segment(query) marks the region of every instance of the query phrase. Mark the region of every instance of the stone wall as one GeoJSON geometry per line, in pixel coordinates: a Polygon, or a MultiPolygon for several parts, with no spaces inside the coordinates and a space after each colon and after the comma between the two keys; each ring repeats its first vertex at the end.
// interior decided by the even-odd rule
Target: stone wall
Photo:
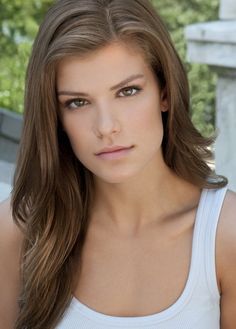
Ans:
{"type": "Polygon", "coordinates": [[[11,163],[15,163],[17,155],[18,146],[20,138],[22,126],[22,116],[16,113],[0,108],[0,160],[6,161],[11,163]]]}
{"type": "Polygon", "coordinates": [[[229,187],[236,191],[236,54],[236,0],[221,0],[220,4],[219,21],[194,24],[186,27],[186,37],[188,44],[187,56],[189,61],[207,64],[218,74],[218,78],[216,94],[216,116],[217,138],[215,148],[215,158],[216,172],[226,176],[229,180],[229,187]]]}

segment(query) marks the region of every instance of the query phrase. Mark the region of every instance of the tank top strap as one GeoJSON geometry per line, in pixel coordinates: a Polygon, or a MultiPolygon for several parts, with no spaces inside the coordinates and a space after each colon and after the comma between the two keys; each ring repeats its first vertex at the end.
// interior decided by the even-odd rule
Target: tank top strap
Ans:
{"type": "Polygon", "coordinates": [[[198,273],[199,277],[198,280],[201,280],[204,284],[205,288],[210,292],[213,301],[219,300],[220,296],[217,283],[216,268],[216,264],[215,260],[216,254],[216,237],[217,227],[222,207],[227,190],[227,186],[222,188],[216,189],[203,189],[199,204],[199,206],[196,217],[195,228],[195,240],[193,246],[193,254],[197,254],[195,260],[198,264],[194,264],[198,267],[198,273]]]}

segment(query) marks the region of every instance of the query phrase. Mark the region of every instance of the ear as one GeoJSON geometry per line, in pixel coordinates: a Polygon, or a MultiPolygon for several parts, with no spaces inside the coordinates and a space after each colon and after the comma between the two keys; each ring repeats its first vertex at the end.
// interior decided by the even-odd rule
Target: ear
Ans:
{"type": "Polygon", "coordinates": [[[168,105],[167,94],[166,87],[164,87],[161,92],[160,99],[161,111],[164,112],[168,111],[169,103],[168,105]]]}

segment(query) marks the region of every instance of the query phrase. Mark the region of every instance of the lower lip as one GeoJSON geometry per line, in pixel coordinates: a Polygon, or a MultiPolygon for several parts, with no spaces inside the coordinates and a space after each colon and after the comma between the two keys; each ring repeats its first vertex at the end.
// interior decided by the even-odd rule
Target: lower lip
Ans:
{"type": "Polygon", "coordinates": [[[129,154],[129,153],[133,148],[133,146],[127,149],[123,149],[111,152],[102,153],[97,155],[99,157],[103,159],[111,160],[115,159],[119,159],[129,154]]]}

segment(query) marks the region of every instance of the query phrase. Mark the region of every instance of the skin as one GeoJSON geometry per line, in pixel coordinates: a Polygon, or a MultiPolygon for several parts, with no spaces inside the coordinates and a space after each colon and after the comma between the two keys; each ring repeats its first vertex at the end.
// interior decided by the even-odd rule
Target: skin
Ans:
{"type": "MultiPolygon", "coordinates": [[[[95,184],[95,198],[92,207],[91,220],[82,256],[83,263],[81,275],[78,279],[74,296],[99,312],[119,316],[140,316],[155,313],[168,308],[180,295],[186,283],[190,261],[193,226],[201,192],[198,188],[176,176],[164,163],[161,148],[163,130],[160,112],[168,110],[168,102],[165,97],[165,91],[160,89],[158,82],[143,58],[141,53],[122,44],[117,43],[108,46],[84,58],[68,57],[59,64],[57,75],[58,100],[63,126],[70,140],[74,152],[80,161],[94,174],[95,184]],[[97,157],[96,153],[104,147],[112,145],[134,146],[131,151],[121,158],[110,160],[97,157]],[[109,89],[129,77],[137,74],[142,76],[114,89],[109,89]],[[141,88],[140,93],[132,85],[141,88]],[[152,262],[155,257],[159,262],[152,262]],[[88,94],[82,96],[79,92],[88,94]]],[[[221,329],[236,329],[236,314],[234,310],[236,303],[236,194],[228,190],[220,216],[216,240],[216,270],[219,289],[221,293],[221,329]]],[[[11,213],[9,199],[0,206],[0,320],[0,327],[11,329],[17,313],[16,298],[19,292],[19,252],[22,242],[22,235],[13,223],[11,213]]]]}
{"type": "Polygon", "coordinates": [[[60,63],[57,74],[58,78],[57,87],[63,126],[70,140],[74,152],[80,161],[95,175],[95,191],[94,212],[101,213],[101,217],[109,212],[109,220],[114,225],[116,229],[129,231],[133,234],[156,218],[161,218],[182,211],[183,207],[188,207],[189,199],[184,205],[183,196],[188,188],[192,191],[190,203],[197,204],[199,197],[200,191],[177,177],[166,165],[163,159],[161,147],[163,132],[161,112],[167,110],[168,106],[164,91],[161,91],[153,73],[145,62],[142,55],[120,44],[113,44],[100,51],[92,54],[84,59],[73,57],[67,58],[60,63]],[[114,145],[135,146],[127,156],[117,160],[105,160],[98,157],[94,154],[105,147],[114,145]],[[111,91],[111,87],[132,76],[138,74],[144,76],[111,91]],[[132,88],[128,91],[132,96],[123,96],[127,87],[132,88]],[[131,86],[137,86],[143,90],[137,93],[131,86]],[[80,92],[87,93],[87,97],[78,96],[80,92]],[[155,200],[159,200],[158,206],[155,200]],[[166,194],[169,199],[167,203],[166,194]]]}
{"type": "Polygon", "coordinates": [[[161,151],[161,144],[163,132],[161,120],[161,111],[167,107],[166,100],[161,100],[161,93],[153,75],[144,62],[141,55],[136,56],[131,52],[126,51],[118,45],[114,45],[94,54],[82,61],[75,57],[67,58],[58,66],[58,82],[57,86],[59,97],[63,126],[68,135],[74,151],[81,162],[95,174],[97,187],[103,186],[110,191],[113,186],[120,186],[128,182],[127,186],[136,179],[136,175],[141,171],[145,171],[150,162],[159,167],[164,167],[161,151]],[[93,155],[104,147],[114,145],[135,146],[129,156],[116,161],[105,161],[93,155]],[[130,77],[137,75],[143,76],[132,81],[110,92],[110,87],[130,77]],[[83,106],[78,107],[79,96],[70,96],[65,93],[76,93],[80,91],[86,91],[90,97],[83,97],[83,106]],[[73,102],[70,106],[78,108],[70,109],[64,104],[76,97],[78,98],[77,103],[73,102]],[[135,85],[143,89],[139,91],[131,87],[135,85]],[[129,86],[130,90],[125,90],[129,86]],[[61,91],[65,91],[64,96],[61,91]]]}

